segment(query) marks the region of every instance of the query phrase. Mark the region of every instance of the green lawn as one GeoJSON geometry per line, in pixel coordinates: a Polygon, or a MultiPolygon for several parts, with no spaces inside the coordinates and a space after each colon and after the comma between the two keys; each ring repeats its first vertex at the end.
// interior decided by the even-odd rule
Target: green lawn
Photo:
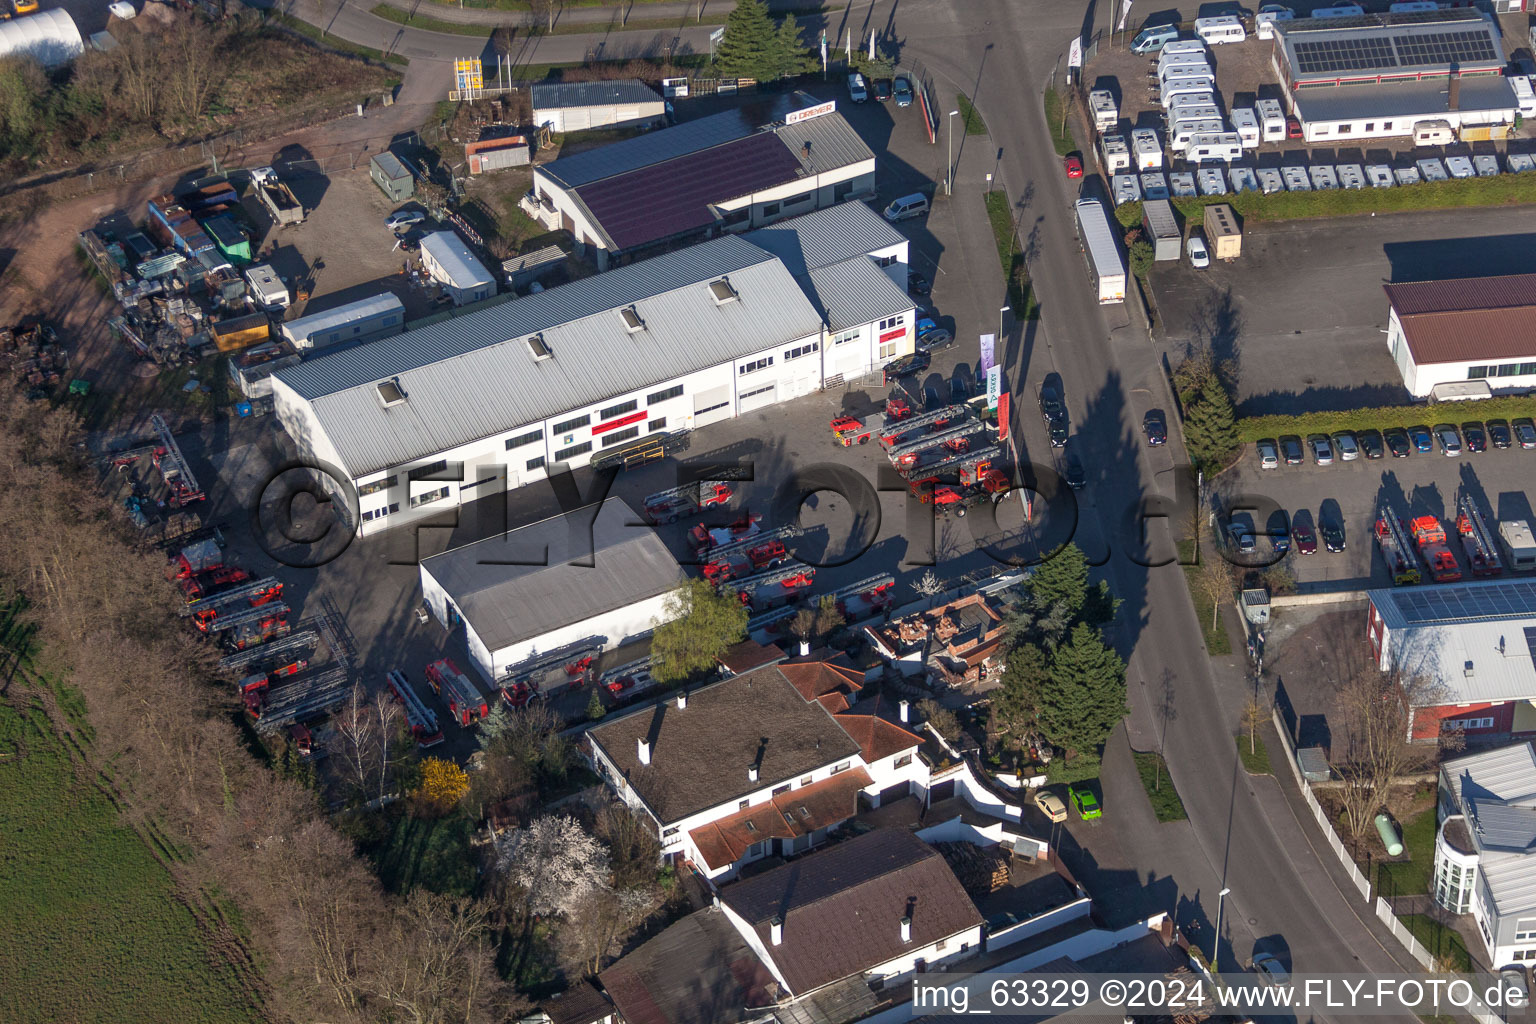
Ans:
{"type": "Polygon", "coordinates": [[[1262,737],[1256,737],[1255,742],[1251,744],[1248,734],[1244,733],[1235,738],[1243,768],[1251,775],[1263,775],[1270,774],[1270,762],[1268,753],[1262,737]]]}
{"type": "Polygon", "coordinates": [[[988,216],[993,232],[1001,267],[1007,283],[1008,303],[1018,321],[1037,319],[1039,315],[1039,304],[1033,292],[1024,254],[1020,248],[1014,229],[1012,209],[1005,191],[993,190],[984,194],[988,216]]]}
{"type": "Polygon", "coordinates": [[[381,3],[371,8],[370,13],[376,16],[408,27],[435,32],[466,35],[488,38],[495,26],[459,23],[435,18],[426,15],[412,14],[396,7],[381,3]]]}
{"type": "Polygon", "coordinates": [[[1044,108],[1045,116],[1054,147],[1058,155],[1065,155],[1074,151],[1077,147],[1071,133],[1070,123],[1063,118],[1063,102],[1060,95],[1054,89],[1048,88],[1044,94],[1044,108]]]}
{"type": "Polygon", "coordinates": [[[1191,540],[1179,540],[1178,545],[1179,559],[1188,585],[1207,650],[1211,656],[1231,654],[1231,644],[1218,614],[1213,628],[1213,613],[1211,603],[1202,597],[1193,584],[1193,578],[1198,571],[1198,566],[1194,564],[1195,556],[1195,543],[1191,540]]]}
{"type": "Polygon", "coordinates": [[[988,134],[987,127],[982,117],[970,100],[964,93],[958,93],[957,98],[957,104],[964,126],[965,134],[983,136],[988,134]]]}
{"type": "Polygon", "coordinates": [[[461,814],[433,821],[411,817],[399,802],[384,810],[383,835],[376,843],[363,843],[363,851],[374,863],[381,881],[389,890],[403,894],[418,886],[449,895],[468,895],[474,891],[476,880],[476,870],[469,844],[471,825],[461,814]]]}
{"type": "Polygon", "coordinates": [[[1433,805],[1402,825],[1402,838],[1408,860],[1378,863],[1376,886],[1379,892],[1385,896],[1425,894],[1429,892],[1432,880],[1435,838],[1437,830],[1436,810],[1433,805]]]}
{"type": "Polygon", "coordinates": [[[67,753],[41,711],[21,711],[0,700],[0,921],[4,922],[4,939],[0,941],[0,1020],[10,1024],[53,1024],[57,1022],[224,1024],[259,1019],[233,971],[205,946],[191,913],[177,900],[170,876],[134,831],[119,824],[117,810],[98,789],[77,779],[67,753]]]}
{"type": "Polygon", "coordinates": [[[1459,933],[1425,915],[1406,915],[1398,918],[1433,957],[1449,960],[1452,972],[1469,973],[1472,969],[1471,958],[1459,933]]]}
{"type": "Polygon", "coordinates": [[[1158,821],[1167,822],[1187,819],[1187,814],[1162,757],[1154,752],[1139,753],[1133,751],[1133,757],[1144,788],[1158,821]]]}

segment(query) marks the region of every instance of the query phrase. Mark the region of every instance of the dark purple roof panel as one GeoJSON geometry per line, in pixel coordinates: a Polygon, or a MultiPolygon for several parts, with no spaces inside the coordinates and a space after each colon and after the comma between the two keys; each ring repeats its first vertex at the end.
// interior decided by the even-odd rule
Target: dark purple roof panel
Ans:
{"type": "Polygon", "coordinates": [[[627,249],[710,225],[715,219],[709,204],[796,180],[802,175],[799,161],[772,132],[766,132],[578,187],[577,194],[618,249],[627,249]]]}

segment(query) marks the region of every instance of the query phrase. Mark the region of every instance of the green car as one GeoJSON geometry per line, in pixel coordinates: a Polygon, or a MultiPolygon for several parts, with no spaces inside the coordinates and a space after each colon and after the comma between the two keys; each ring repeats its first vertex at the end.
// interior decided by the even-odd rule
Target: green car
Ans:
{"type": "Polygon", "coordinates": [[[1070,797],[1080,816],[1083,820],[1097,819],[1102,816],[1102,810],[1092,789],[1087,786],[1074,786],[1069,787],[1070,797]]]}

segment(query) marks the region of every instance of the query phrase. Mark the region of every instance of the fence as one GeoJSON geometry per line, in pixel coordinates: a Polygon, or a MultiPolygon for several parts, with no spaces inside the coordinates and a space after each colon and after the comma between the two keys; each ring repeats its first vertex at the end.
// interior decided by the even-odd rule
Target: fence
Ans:
{"type": "Polygon", "coordinates": [[[1297,764],[1295,747],[1280,717],[1278,708],[1272,708],[1272,721],[1285,746],[1285,761],[1290,770],[1307,805],[1333,851],[1363,899],[1369,901],[1371,894],[1370,882],[1355,864],[1333,827],[1327,815],[1313,794],[1311,788],[1302,777],[1297,764]]]}
{"type": "Polygon", "coordinates": [[[1434,971],[1436,967],[1435,959],[1423,946],[1405,925],[1396,917],[1391,906],[1385,899],[1378,897],[1375,901],[1376,916],[1386,925],[1414,958],[1428,970],[1434,971]]]}

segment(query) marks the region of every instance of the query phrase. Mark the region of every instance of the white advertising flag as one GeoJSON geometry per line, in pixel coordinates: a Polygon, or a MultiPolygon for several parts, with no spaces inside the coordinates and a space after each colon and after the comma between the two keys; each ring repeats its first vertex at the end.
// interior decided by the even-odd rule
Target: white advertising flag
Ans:
{"type": "Polygon", "coordinates": [[[1083,67],[1083,58],[1081,37],[1074,37],[1071,43],[1069,54],[1069,67],[1078,68],[1083,67]]]}
{"type": "Polygon", "coordinates": [[[1116,31],[1123,31],[1126,26],[1131,8],[1133,4],[1134,0],[1122,0],[1123,5],[1118,23],[1116,26],[1116,31]]]}
{"type": "Polygon", "coordinates": [[[1001,392],[1001,366],[994,365],[987,370],[987,408],[992,409],[997,408],[1001,392]]]}
{"type": "Polygon", "coordinates": [[[979,341],[979,366],[985,372],[995,365],[995,344],[996,336],[992,334],[981,334],[979,341]]]}

